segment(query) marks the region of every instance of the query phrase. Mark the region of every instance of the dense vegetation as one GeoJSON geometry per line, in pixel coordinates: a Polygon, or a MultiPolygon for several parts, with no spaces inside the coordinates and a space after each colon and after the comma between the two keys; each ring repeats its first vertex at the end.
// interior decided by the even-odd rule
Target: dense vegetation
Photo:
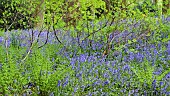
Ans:
{"type": "Polygon", "coordinates": [[[151,2],[151,0],[87,0],[56,0],[30,0],[0,0],[0,80],[0,96],[21,96],[19,95],[27,96],[68,96],[72,95],[75,96],[96,96],[100,95],[113,96],[129,96],[133,95],[142,96],[166,96],[170,95],[170,12],[168,0],[157,0],[157,2],[151,2]]]}

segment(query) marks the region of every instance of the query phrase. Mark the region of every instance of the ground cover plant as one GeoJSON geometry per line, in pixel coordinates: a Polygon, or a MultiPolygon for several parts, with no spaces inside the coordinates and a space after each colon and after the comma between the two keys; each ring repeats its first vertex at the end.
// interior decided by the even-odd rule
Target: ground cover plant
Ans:
{"type": "Polygon", "coordinates": [[[85,1],[81,0],[65,1],[59,0],[57,3],[55,0],[47,1],[43,1],[29,2],[29,0],[24,2],[18,2],[14,1],[3,3],[7,9],[14,10],[15,14],[9,14],[6,10],[0,18],[0,21],[4,23],[3,27],[0,32],[0,96],[57,96],[107,96],[170,96],[170,21],[169,10],[160,11],[160,6],[154,5],[148,0],[141,4],[134,0],[129,0],[128,4],[125,0],[119,1],[101,0],[85,1]],[[35,19],[32,19],[36,17],[33,11],[38,10],[34,5],[39,4],[40,9],[44,10],[44,21],[37,22],[42,19],[41,15],[35,19]],[[21,10],[17,9],[20,6],[24,8],[34,8],[30,11],[25,9],[21,10]],[[27,24],[26,26],[22,25],[21,21],[15,24],[18,20],[20,19],[27,24]],[[19,28],[17,29],[18,24],[25,27],[19,28]],[[22,6],[24,4],[30,4],[26,7],[22,6]],[[12,22],[8,22],[9,18],[12,18],[12,22]],[[20,17],[21,13],[24,17],[20,17]],[[99,5],[94,3],[99,2],[99,5]],[[44,3],[47,7],[44,8],[44,3]],[[62,6],[56,6],[57,4],[62,6]]]}

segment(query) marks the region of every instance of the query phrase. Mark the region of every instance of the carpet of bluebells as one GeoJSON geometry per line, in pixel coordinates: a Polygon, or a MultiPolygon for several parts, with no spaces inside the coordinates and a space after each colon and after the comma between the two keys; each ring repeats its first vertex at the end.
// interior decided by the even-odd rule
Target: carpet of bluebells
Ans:
{"type": "MultiPolygon", "coordinates": [[[[33,30],[14,30],[10,32],[10,38],[7,40],[9,56],[7,61],[6,53],[6,49],[4,45],[5,41],[5,37],[3,36],[0,37],[0,96],[34,96],[38,95],[43,96],[71,96],[69,95],[78,96],[145,96],[170,96],[170,41],[165,42],[159,41],[155,43],[149,41],[154,41],[152,35],[154,36],[154,31],[149,38],[145,35],[143,39],[139,39],[133,42],[128,42],[129,40],[133,40],[137,35],[135,32],[127,37],[127,42],[120,44],[122,45],[121,49],[116,48],[118,40],[126,36],[131,32],[127,30],[122,31],[121,34],[115,35],[111,49],[110,54],[103,56],[103,52],[106,48],[106,44],[102,37],[97,40],[91,40],[87,39],[80,41],[81,37],[72,37],[70,34],[71,31],[64,32],[64,30],[57,30],[57,34],[62,42],[62,45],[56,40],[53,32],[49,33],[48,43],[43,46],[44,47],[39,48],[37,47],[43,45],[47,38],[47,33],[48,32],[44,31],[40,34],[38,43],[32,48],[29,55],[24,62],[21,63],[21,61],[26,55],[29,50],[32,35],[33,40],[37,40],[39,32],[38,30],[33,30]]],[[[160,38],[167,38],[167,34],[160,34],[160,38]]],[[[108,37],[113,39],[113,36],[108,37]]]]}

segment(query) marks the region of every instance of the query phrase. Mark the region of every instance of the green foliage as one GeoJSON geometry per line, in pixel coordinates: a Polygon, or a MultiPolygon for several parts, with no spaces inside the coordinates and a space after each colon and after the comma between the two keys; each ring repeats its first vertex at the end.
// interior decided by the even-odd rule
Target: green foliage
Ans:
{"type": "Polygon", "coordinates": [[[37,9],[38,6],[36,5],[39,5],[40,1],[34,0],[2,0],[0,5],[1,9],[0,18],[0,29],[4,29],[6,30],[11,29],[9,30],[16,29],[26,29],[33,28],[37,22],[38,16],[36,16],[37,14],[38,13],[35,11],[39,11],[37,9]]]}
{"type": "MultiPolygon", "coordinates": [[[[82,0],[77,0],[79,1],[74,0],[70,1],[58,0],[57,2],[54,0],[45,0],[47,1],[35,0],[31,1],[19,0],[6,1],[2,0],[1,6],[7,9],[8,10],[2,10],[2,15],[0,18],[0,22],[4,24],[3,28],[8,29],[12,23],[11,29],[12,28],[19,27],[23,27],[24,29],[36,27],[40,29],[41,28],[49,29],[53,31],[53,30],[62,28],[66,31],[68,26],[70,31],[71,29],[73,33],[74,36],[81,35],[82,30],[88,34],[91,39],[95,34],[98,38],[99,37],[103,35],[106,36],[107,34],[111,34],[114,30],[118,30],[122,31],[125,29],[131,30],[128,25],[134,23],[130,21],[143,22],[146,26],[143,26],[145,28],[139,27],[141,28],[136,28],[132,27],[133,30],[137,31],[142,29],[146,30],[148,29],[151,31],[156,30],[156,34],[159,34],[160,30],[166,30],[169,28],[166,23],[165,25],[163,22],[161,26],[157,26],[157,22],[161,23],[163,21],[159,20],[157,21],[155,17],[159,15],[157,10],[161,8],[160,6],[161,2],[158,2],[158,4],[154,4],[148,0],[143,0],[139,2],[134,0],[130,0],[126,1],[127,0],[113,1],[93,0],[92,1],[82,0]],[[103,23],[109,26],[105,26],[99,27],[99,23],[102,21],[109,21],[103,23]],[[123,23],[122,20],[127,20],[128,23],[123,23]],[[12,22],[8,19],[13,18],[12,22]],[[78,30],[75,32],[72,30],[78,30]],[[20,24],[18,25],[15,24],[20,24]],[[85,26],[83,27],[80,26],[85,26]]],[[[164,4],[167,4],[167,1],[165,1],[164,4]]],[[[168,11],[167,9],[167,13],[168,15],[168,11]]],[[[166,14],[164,14],[165,16],[166,18],[166,14]]],[[[161,19],[161,17],[158,18],[161,19]]]]}
{"type": "Polygon", "coordinates": [[[1,65],[2,63],[2,69],[0,69],[0,77],[1,75],[0,81],[1,85],[0,86],[0,93],[1,91],[4,95],[7,94],[22,94],[26,93],[31,90],[35,96],[38,92],[42,92],[42,94],[46,95],[50,93],[46,92],[46,90],[48,90],[52,92],[58,93],[59,89],[57,91],[56,88],[57,85],[59,80],[63,81],[66,76],[74,74],[74,73],[68,65],[69,65],[69,60],[66,59],[60,56],[55,54],[59,49],[56,50],[55,48],[61,46],[59,45],[51,45],[46,48],[40,49],[38,50],[33,48],[31,54],[30,53],[30,57],[27,58],[25,62],[20,65],[19,65],[20,60],[23,58],[25,51],[26,53],[26,48],[19,48],[19,49],[14,46],[9,47],[9,56],[8,63],[6,63],[5,57],[6,56],[1,54],[5,54],[5,49],[2,45],[0,49],[1,53],[0,58],[2,58],[0,62],[1,65]],[[26,87],[29,83],[36,84],[31,89],[26,87]],[[39,89],[36,87],[39,86],[39,89]]]}
{"type": "Polygon", "coordinates": [[[10,62],[6,63],[7,62],[5,58],[6,58],[5,55],[2,55],[3,54],[5,54],[5,50],[4,52],[5,48],[3,47],[1,47],[2,50],[1,51],[1,56],[4,56],[0,58],[3,58],[1,59],[2,61],[1,60],[2,65],[2,69],[0,71],[1,71],[0,76],[1,74],[1,79],[0,83],[3,85],[1,86],[0,87],[2,87],[1,93],[2,91],[3,95],[7,94],[22,93],[22,85],[25,84],[26,78],[23,77],[21,73],[23,72],[19,70],[21,69],[19,67],[18,69],[18,64],[19,60],[22,56],[21,52],[22,53],[24,50],[25,52],[25,48],[19,50],[13,47],[11,47],[11,49],[9,51],[10,54],[8,60],[10,62]]]}
{"type": "Polygon", "coordinates": [[[157,65],[153,66],[152,67],[151,63],[149,63],[149,61],[145,59],[144,62],[140,63],[140,64],[133,62],[132,62],[130,66],[131,66],[131,70],[135,73],[136,77],[134,77],[138,79],[140,83],[144,84],[144,83],[148,84],[148,87],[149,85],[151,89],[152,85],[152,82],[155,80],[159,82],[160,81],[162,81],[166,74],[168,74],[170,71],[169,67],[167,70],[166,70],[160,75],[155,75],[153,74],[155,70],[156,66],[157,65]]]}
{"type": "Polygon", "coordinates": [[[150,64],[148,60],[144,59],[146,60],[140,64],[135,63],[131,63],[134,65],[131,65],[132,69],[131,67],[132,70],[135,74],[139,80],[139,82],[144,83],[142,84],[147,83],[150,87],[154,79],[153,77],[154,67],[150,64]]]}
{"type": "MultiPolygon", "coordinates": [[[[80,1],[72,0],[61,0],[55,1],[57,0],[1,0],[0,8],[2,6],[4,10],[0,10],[0,31],[0,36],[4,35],[4,32],[9,29],[23,28],[24,29],[35,28],[35,27],[48,29],[48,31],[55,31],[56,29],[60,29],[70,31],[71,37],[79,37],[80,40],[88,39],[98,41],[101,37],[105,37],[102,39],[107,45],[115,43],[113,38],[109,43],[108,37],[116,31],[122,32],[127,29],[129,32],[138,34],[135,38],[127,39],[127,42],[125,41],[115,44],[114,45],[114,49],[110,52],[115,52],[114,50],[121,52],[125,47],[125,43],[132,45],[137,43],[137,40],[141,39],[150,43],[158,43],[162,42],[167,43],[170,39],[170,29],[169,22],[163,19],[168,17],[170,12],[168,9],[166,14],[163,14],[162,10],[162,6],[161,1],[154,5],[148,0],[142,0],[140,3],[135,0],[129,0],[126,2],[124,2],[128,0],[78,0],[80,1]],[[82,34],[86,33],[88,36],[84,38],[82,34]],[[162,38],[162,34],[167,35],[162,38]],[[144,38],[142,37],[148,37],[149,39],[144,38]]],[[[28,49],[19,45],[21,41],[18,37],[20,33],[18,34],[10,34],[13,36],[10,37],[12,45],[9,46],[9,50],[0,45],[0,64],[3,64],[2,69],[0,69],[0,91],[3,95],[16,94],[21,95],[31,90],[35,96],[39,92],[41,92],[41,95],[49,95],[48,91],[53,92],[58,95],[64,94],[67,95],[72,94],[74,88],[77,83],[90,84],[94,81],[86,80],[79,82],[78,79],[74,75],[76,74],[69,65],[71,60],[64,58],[59,54],[56,54],[63,45],[59,44],[53,45],[48,45],[40,49],[36,49],[37,45],[32,47],[30,54],[27,54],[28,49]],[[65,90],[62,90],[61,86],[56,88],[59,80],[64,81],[64,78],[68,76],[72,76],[74,81],[74,85],[70,85],[63,88],[65,90]],[[31,88],[24,87],[31,83],[35,85],[31,88]],[[22,64],[21,61],[24,57],[27,57],[22,64]],[[10,53],[7,57],[3,54],[10,53]]],[[[132,71],[135,75],[135,80],[133,80],[133,83],[137,81],[141,83],[147,83],[151,87],[153,80],[161,81],[166,74],[170,71],[170,69],[165,70],[162,75],[157,76],[153,74],[155,67],[151,65],[149,61],[145,59],[143,63],[139,64],[135,62],[131,62],[132,71]]],[[[88,94],[88,90],[95,91],[97,90],[90,86],[85,88],[83,92],[79,89],[76,95],[88,94]]],[[[103,72],[102,68],[106,66],[98,66],[99,72],[99,77],[102,77],[103,72]]],[[[116,91],[120,91],[120,80],[112,89],[116,89],[116,91]]],[[[104,87],[106,92],[111,90],[107,85],[105,86],[98,86],[99,90],[104,87]]],[[[76,55],[87,52],[82,49],[78,49],[76,55]]],[[[93,64],[86,62],[81,65],[87,65],[89,70],[92,65],[93,64]]],[[[75,46],[70,45],[68,50],[74,51],[75,46]]],[[[136,53],[137,51],[133,47],[129,49],[132,52],[136,53]]],[[[122,75],[130,76],[128,74],[122,72],[122,75]]],[[[162,51],[165,51],[166,47],[162,47],[162,51]]],[[[88,53],[94,52],[88,49],[88,53]]],[[[82,78],[86,78],[84,74],[83,74],[82,78]]],[[[93,76],[89,76],[88,78],[93,78],[93,76]]],[[[63,35],[68,34],[63,32],[63,35]]],[[[110,93],[115,96],[115,93],[110,93]]],[[[106,45],[105,47],[109,49],[106,45]]],[[[131,90],[130,88],[127,90],[131,90]]]]}

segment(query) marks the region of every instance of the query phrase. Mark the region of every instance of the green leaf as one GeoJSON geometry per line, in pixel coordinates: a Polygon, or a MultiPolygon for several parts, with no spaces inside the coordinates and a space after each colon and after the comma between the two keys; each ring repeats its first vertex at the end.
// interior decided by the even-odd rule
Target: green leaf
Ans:
{"type": "Polygon", "coordinates": [[[157,81],[161,81],[165,76],[167,74],[170,72],[170,68],[169,68],[160,75],[155,76],[157,81]]]}
{"type": "Polygon", "coordinates": [[[137,42],[137,40],[135,38],[131,41],[136,42],[137,42]]]}
{"type": "Polygon", "coordinates": [[[128,40],[128,44],[131,44],[133,42],[130,40],[128,40]]]}

